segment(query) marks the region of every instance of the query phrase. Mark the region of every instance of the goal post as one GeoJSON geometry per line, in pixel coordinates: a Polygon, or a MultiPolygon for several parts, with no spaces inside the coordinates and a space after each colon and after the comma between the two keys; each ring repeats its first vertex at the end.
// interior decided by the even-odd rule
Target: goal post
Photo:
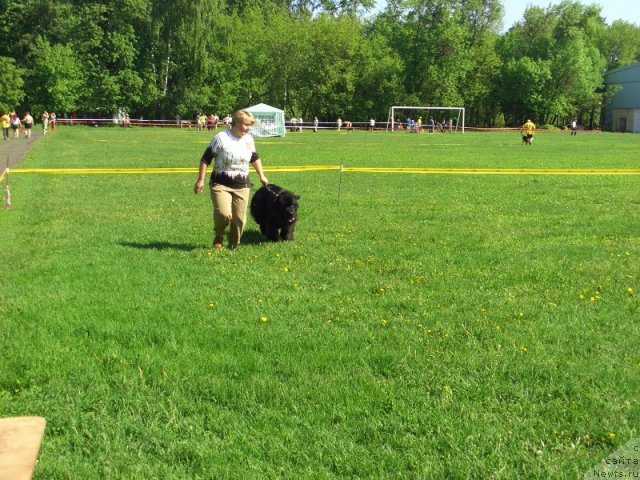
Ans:
{"type": "MultiPolygon", "coordinates": [[[[432,112],[443,113],[449,117],[446,120],[447,122],[452,121],[452,127],[464,134],[465,126],[465,107],[437,106],[391,106],[389,110],[389,115],[387,121],[387,125],[386,129],[392,131],[396,130],[398,123],[402,123],[402,122],[397,115],[402,114],[408,118],[407,111],[425,111],[432,116],[432,112]]],[[[422,123],[423,128],[427,126],[427,118],[422,123]]]]}

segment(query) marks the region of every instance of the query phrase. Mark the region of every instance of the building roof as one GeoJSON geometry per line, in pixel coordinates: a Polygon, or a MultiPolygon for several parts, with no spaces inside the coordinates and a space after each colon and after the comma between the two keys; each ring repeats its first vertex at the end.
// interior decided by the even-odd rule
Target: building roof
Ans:
{"type": "Polygon", "coordinates": [[[605,72],[605,76],[607,76],[623,72],[628,70],[632,70],[638,68],[640,68],[640,62],[636,62],[634,63],[629,64],[613,69],[609,70],[605,72]]]}

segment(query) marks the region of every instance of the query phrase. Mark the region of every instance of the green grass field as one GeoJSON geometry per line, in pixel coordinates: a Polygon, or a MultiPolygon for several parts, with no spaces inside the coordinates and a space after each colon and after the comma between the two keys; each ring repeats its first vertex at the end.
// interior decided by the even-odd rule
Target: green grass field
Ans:
{"type": "Polygon", "coordinates": [[[294,243],[264,243],[251,219],[238,250],[212,250],[211,204],[207,194],[193,195],[197,163],[211,135],[190,130],[64,127],[39,141],[10,177],[13,209],[0,211],[0,248],[3,258],[0,280],[0,416],[42,415],[48,422],[35,479],[446,479],[581,478],[589,468],[640,433],[639,377],[640,373],[640,135],[538,133],[532,147],[521,146],[518,133],[442,134],[304,132],[256,142],[270,181],[301,194],[300,218],[294,243]],[[539,174],[393,173],[338,171],[277,171],[278,166],[341,165],[346,167],[396,167],[462,169],[543,169],[539,174]],[[189,173],[93,174],[83,169],[193,167],[189,173]],[[551,169],[619,170],[618,174],[553,175],[551,169]],[[81,169],[72,174],[29,173],[29,169],[81,169]]]}

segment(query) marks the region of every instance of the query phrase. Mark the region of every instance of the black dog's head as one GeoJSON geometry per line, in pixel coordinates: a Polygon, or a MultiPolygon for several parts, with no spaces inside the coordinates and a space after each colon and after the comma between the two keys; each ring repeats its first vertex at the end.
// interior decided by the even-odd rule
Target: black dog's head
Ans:
{"type": "Polygon", "coordinates": [[[301,198],[289,191],[283,191],[278,197],[276,203],[276,207],[282,216],[281,218],[286,221],[287,224],[291,224],[297,221],[298,200],[301,198]]]}

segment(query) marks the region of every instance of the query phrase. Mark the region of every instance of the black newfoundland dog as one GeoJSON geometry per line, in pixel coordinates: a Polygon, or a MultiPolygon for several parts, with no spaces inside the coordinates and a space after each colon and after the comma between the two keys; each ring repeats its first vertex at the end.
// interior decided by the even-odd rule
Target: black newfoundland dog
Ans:
{"type": "Polygon", "coordinates": [[[250,207],[251,215],[259,226],[261,233],[271,241],[286,240],[294,240],[294,231],[297,220],[298,201],[300,197],[285,189],[277,185],[271,184],[266,187],[262,187],[256,191],[251,201],[250,207]]]}

